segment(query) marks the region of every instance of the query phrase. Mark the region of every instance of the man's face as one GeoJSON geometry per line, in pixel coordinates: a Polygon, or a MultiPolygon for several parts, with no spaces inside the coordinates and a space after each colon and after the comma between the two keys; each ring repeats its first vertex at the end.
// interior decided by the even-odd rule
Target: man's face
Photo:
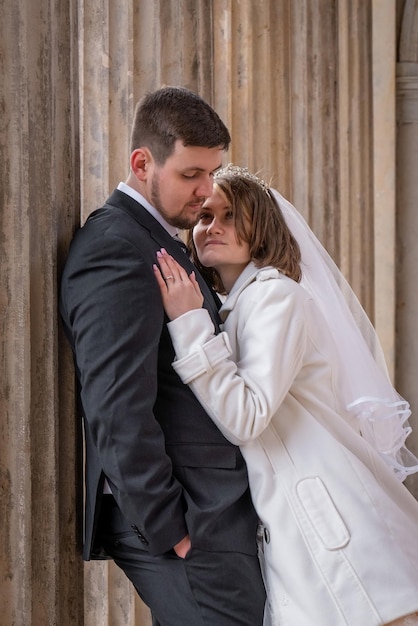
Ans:
{"type": "Polygon", "coordinates": [[[180,229],[186,229],[195,225],[200,215],[203,203],[212,194],[213,182],[213,174],[222,164],[223,149],[219,147],[211,148],[191,146],[185,146],[177,139],[174,151],[161,167],[152,161],[150,174],[147,182],[149,201],[155,207],[168,223],[180,229]]]}

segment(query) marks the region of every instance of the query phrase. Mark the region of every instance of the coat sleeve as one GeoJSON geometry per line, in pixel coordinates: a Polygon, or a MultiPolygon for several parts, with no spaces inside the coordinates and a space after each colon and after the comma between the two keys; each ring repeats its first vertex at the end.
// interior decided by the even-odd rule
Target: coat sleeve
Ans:
{"type": "Polygon", "coordinates": [[[290,289],[282,279],[273,279],[266,281],[256,281],[246,288],[240,296],[233,312],[237,321],[235,329],[237,346],[236,363],[234,362],[229,338],[226,332],[215,336],[212,324],[205,310],[191,311],[168,324],[177,357],[173,365],[183,382],[187,383],[221,431],[233,444],[240,445],[259,436],[267,426],[288,392],[302,365],[306,341],[303,299],[298,289],[290,289]]]}
{"type": "Polygon", "coordinates": [[[166,453],[163,434],[153,412],[157,391],[157,372],[158,346],[164,321],[162,304],[150,263],[146,263],[137,247],[119,236],[105,234],[99,238],[76,241],[67,261],[61,288],[62,295],[61,312],[73,344],[81,388],[81,397],[85,424],[113,493],[125,517],[137,527],[146,540],[151,553],[166,552],[187,533],[184,517],[183,495],[181,486],[173,476],[171,461],[166,453]]]}

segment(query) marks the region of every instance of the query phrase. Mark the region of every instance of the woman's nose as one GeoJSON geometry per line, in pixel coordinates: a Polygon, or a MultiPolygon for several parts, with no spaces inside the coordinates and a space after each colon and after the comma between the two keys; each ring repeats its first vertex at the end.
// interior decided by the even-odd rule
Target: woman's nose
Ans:
{"type": "Polygon", "coordinates": [[[215,232],[219,232],[221,229],[221,227],[218,220],[217,220],[215,216],[207,227],[207,233],[215,232]]]}

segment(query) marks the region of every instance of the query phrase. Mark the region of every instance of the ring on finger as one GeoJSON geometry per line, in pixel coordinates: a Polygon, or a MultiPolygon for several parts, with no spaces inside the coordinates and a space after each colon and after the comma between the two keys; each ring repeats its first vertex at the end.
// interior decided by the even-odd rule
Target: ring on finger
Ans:
{"type": "Polygon", "coordinates": [[[174,281],[174,276],[172,275],[165,277],[165,280],[168,280],[173,279],[174,281]]]}

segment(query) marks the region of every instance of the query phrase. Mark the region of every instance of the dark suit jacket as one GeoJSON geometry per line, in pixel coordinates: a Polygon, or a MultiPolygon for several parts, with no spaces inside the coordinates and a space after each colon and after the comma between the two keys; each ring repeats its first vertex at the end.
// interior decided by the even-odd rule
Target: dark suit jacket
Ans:
{"type": "MultiPolygon", "coordinates": [[[[61,313],[66,333],[73,348],[80,387],[86,447],[85,472],[86,486],[84,559],[101,558],[96,532],[105,475],[119,507],[140,538],[152,555],[167,552],[189,531],[193,547],[214,551],[239,551],[255,555],[256,516],[249,497],[246,468],[239,449],[227,441],[210,419],[187,386],[183,385],[171,366],[174,357],[158,286],[151,265],[156,262],[156,251],[163,247],[190,272],[194,267],[179,246],[156,220],[139,203],[116,189],[101,209],[94,212],[74,237],[61,281],[61,313]]],[[[202,278],[198,277],[205,299],[204,303],[217,325],[217,308],[213,295],[202,278]]]]}

